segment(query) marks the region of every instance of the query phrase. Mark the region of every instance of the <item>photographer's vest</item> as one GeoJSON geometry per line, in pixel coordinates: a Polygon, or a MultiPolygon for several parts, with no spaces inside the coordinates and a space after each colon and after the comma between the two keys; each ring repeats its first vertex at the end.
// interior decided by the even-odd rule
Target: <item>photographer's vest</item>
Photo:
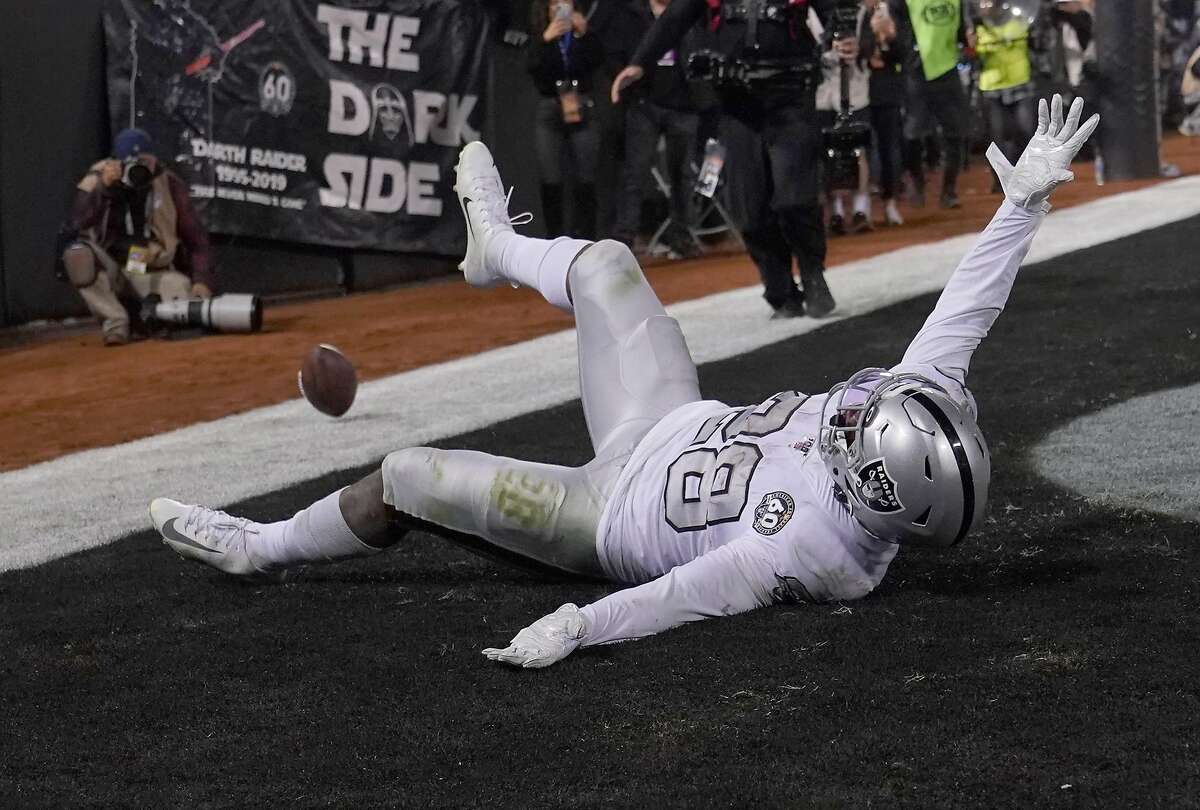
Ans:
{"type": "Polygon", "coordinates": [[[1031,78],[1031,66],[1029,52],[1029,23],[1022,19],[1011,19],[1001,25],[992,26],[985,23],[976,27],[977,49],[981,64],[979,79],[979,90],[984,92],[1005,90],[1027,84],[1031,78]]]}
{"type": "MultiPolygon", "coordinates": [[[[170,190],[168,174],[164,169],[154,176],[146,201],[145,229],[143,233],[133,233],[132,217],[126,212],[125,221],[120,228],[130,242],[146,246],[147,251],[146,264],[151,270],[165,270],[171,267],[178,247],[177,210],[170,190]]],[[[107,218],[115,214],[114,207],[107,204],[100,222],[83,236],[101,246],[108,230],[107,218]]],[[[105,161],[100,161],[93,165],[78,186],[81,191],[92,192],[100,182],[100,174],[105,161]]],[[[119,261],[123,261],[125,256],[115,257],[119,261]]]]}
{"type": "Polygon", "coordinates": [[[961,0],[907,0],[907,6],[926,80],[933,80],[955,68],[958,62],[958,35],[962,20],[961,0]]]}

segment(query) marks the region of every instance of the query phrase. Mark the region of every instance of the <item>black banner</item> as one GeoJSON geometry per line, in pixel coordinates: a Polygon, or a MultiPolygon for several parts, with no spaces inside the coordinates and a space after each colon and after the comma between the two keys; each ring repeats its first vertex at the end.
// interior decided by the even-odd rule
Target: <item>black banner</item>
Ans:
{"type": "Polygon", "coordinates": [[[482,0],[241,0],[107,0],[105,10],[110,108],[114,130],[136,125],[150,132],[158,154],[182,174],[211,231],[334,246],[455,254],[461,251],[465,237],[452,190],[454,165],[459,147],[480,136],[490,23],[482,0]]]}

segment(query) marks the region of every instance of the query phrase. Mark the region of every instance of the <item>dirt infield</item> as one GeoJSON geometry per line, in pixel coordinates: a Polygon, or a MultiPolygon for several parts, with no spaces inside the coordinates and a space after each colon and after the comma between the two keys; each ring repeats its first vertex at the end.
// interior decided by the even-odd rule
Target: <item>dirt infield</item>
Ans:
{"type": "MultiPolygon", "coordinates": [[[[184,342],[146,341],[118,349],[103,349],[97,331],[0,351],[0,470],[12,470],[75,451],[127,441],[297,397],[296,374],[302,356],[318,341],[336,344],[354,361],[365,380],[513,343],[571,326],[570,319],[548,307],[529,290],[475,290],[452,278],[395,290],[269,308],[264,333],[250,336],[215,336],[184,342]]],[[[908,221],[905,226],[830,241],[830,266],[918,243],[934,241],[980,229],[992,215],[999,198],[989,193],[990,176],[979,162],[960,179],[963,207],[955,211],[902,209],[908,221]]],[[[664,302],[670,303],[756,283],[757,275],[745,256],[726,256],[650,267],[646,274],[664,302]]],[[[1090,165],[1075,167],[1079,181],[1056,192],[1056,206],[1065,207],[1151,184],[1143,181],[1094,185],[1090,165]]],[[[1200,143],[1195,139],[1169,139],[1164,154],[1189,174],[1200,172],[1200,143]]]]}

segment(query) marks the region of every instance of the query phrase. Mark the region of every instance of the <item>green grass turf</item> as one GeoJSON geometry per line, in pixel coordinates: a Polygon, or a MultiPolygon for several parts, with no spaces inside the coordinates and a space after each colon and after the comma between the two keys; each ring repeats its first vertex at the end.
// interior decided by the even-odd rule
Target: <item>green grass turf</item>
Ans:
{"type": "MultiPolygon", "coordinates": [[[[412,536],[394,554],[309,572],[285,586],[250,587],[177,559],[148,532],[35,569],[0,575],[0,806],[332,805],[449,807],[907,806],[1200,806],[1200,679],[1197,525],[1151,514],[1103,509],[1039,479],[1025,459],[1030,446],[1055,425],[1141,393],[1200,381],[1199,220],[1191,220],[1023,270],[1010,306],[974,362],[971,379],[995,459],[990,516],[984,531],[950,553],[902,552],[878,592],[855,604],[781,607],[685,627],[647,640],[579,653],[547,671],[518,671],[487,663],[479,653],[565,601],[589,602],[606,592],[604,586],[545,581],[480,560],[429,536],[412,536]]],[[[928,296],[700,369],[706,396],[750,403],[784,387],[819,392],[861,366],[894,363],[934,303],[928,296]]],[[[541,460],[580,464],[589,454],[580,408],[572,403],[442,443],[541,460]]],[[[282,517],[368,470],[329,476],[236,506],[233,510],[266,520],[282,517]]],[[[145,494],[203,499],[203,493],[157,493],[148,471],[145,494]]],[[[1112,447],[1115,468],[1129,448],[1112,447]]]]}

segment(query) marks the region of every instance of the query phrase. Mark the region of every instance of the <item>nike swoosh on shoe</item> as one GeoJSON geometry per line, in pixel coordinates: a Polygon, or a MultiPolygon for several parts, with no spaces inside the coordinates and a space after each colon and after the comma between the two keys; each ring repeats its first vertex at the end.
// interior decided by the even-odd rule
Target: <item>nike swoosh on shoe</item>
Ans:
{"type": "Polygon", "coordinates": [[[463,211],[465,220],[472,237],[474,237],[473,226],[471,219],[466,206],[474,201],[469,198],[464,196],[460,198],[460,205],[463,211]]]}
{"type": "Polygon", "coordinates": [[[162,527],[160,531],[169,540],[209,553],[222,554],[220,550],[208,547],[182,534],[175,527],[178,518],[171,518],[162,527]]]}

